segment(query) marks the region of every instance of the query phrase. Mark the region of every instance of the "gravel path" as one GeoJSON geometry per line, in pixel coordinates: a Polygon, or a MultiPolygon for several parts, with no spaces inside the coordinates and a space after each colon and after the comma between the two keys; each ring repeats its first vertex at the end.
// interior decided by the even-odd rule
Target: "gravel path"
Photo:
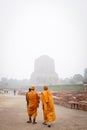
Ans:
{"type": "Polygon", "coordinates": [[[49,128],[46,126],[45,126],[42,124],[43,120],[43,114],[41,106],[41,104],[38,110],[37,123],[38,124],[34,124],[36,125],[26,123],[26,122],[28,119],[26,104],[25,96],[21,96],[15,95],[17,96],[9,95],[1,95],[0,93],[0,130],[46,130],[50,129],[51,130],[87,130],[87,111],[83,111],[79,110],[69,109],[61,106],[55,105],[56,117],[57,117],[56,121],[52,124],[51,128],[49,128]]]}

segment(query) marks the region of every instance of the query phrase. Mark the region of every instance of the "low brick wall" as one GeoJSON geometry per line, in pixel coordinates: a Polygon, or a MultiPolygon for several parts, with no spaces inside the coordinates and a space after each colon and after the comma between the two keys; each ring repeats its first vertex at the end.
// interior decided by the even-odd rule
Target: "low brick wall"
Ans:
{"type": "MultiPolygon", "coordinates": [[[[71,92],[59,92],[53,93],[54,103],[60,105],[70,108],[71,108],[71,103],[70,105],[69,101],[77,101],[78,102],[83,101],[87,101],[87,92],[81,92],[83,91],[79,92],[81,91],[75,92],[77,91],[73,91],[71,92]]],[[[78,104],[78,108],[79,110],[83,110],[87,111],[87,104],[81,104],[81,102],[79,106],[78,104]]],[[[75,109],[77,109],[76,107],[75,109]]]]}

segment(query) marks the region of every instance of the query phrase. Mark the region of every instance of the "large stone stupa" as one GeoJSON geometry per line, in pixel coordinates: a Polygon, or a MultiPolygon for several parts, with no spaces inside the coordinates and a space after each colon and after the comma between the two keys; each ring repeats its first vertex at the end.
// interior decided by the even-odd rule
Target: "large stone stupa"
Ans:
{"type": "Polygon", "coordinates": [[[30,80],[30,84],[39,85],[46,85],[44,84],[48,85],[51,85],[58,84],[58,76],[56,72],[55,71],[55,67],[54,60],[48,56],[47,55],[43,55],[41,56],[37,59],[35,61],[34,67],[34,71],[31,75],[30,80]]]}

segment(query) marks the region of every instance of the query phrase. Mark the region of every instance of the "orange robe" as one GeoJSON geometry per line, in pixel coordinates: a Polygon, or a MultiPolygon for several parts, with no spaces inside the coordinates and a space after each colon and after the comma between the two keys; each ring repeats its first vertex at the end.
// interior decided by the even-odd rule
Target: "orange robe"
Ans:
{"type": "Polygon", "coordinates": [[[28,93],[27,97],[29,102],[28,107],[28,114],[29,116],[33,116],[36,117],[37,115],[37,109],[39,104],[40,98],[38,94],[34,91],[32,91],[28,93]]]}
{"type": "Polygon", "coordinates": [[[55,120],[56,119],[54,107],[54,103],[53,99],[52,94],[49,90],[44,90],[42,93],[42,100],[43,112],[44,118],[44,122],[51,122],[55,120]]]}

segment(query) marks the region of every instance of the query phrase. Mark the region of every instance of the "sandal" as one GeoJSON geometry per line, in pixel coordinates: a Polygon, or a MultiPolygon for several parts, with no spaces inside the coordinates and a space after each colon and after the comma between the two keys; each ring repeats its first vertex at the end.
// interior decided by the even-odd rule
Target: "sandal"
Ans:
{"type": "Polygon", "coordinates": [[[27,121],[27,123],[32,123],[32,121],[27,121]]]}
{"type": "Polygon", "coordinates": [[[47,125],[47,123],[45,122],[41,123],[44,125],[47,125]]]}

